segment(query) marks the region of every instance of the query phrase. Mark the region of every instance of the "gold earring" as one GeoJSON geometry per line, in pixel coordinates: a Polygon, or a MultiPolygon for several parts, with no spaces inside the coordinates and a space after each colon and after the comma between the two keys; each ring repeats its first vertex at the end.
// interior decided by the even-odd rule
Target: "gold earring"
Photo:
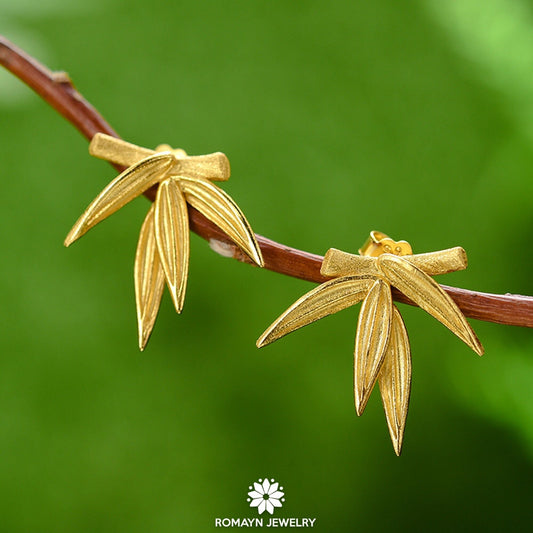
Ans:
{"type": "Polygon", "coordinates": [[[400,454],[402,446],[409,400],[411,380],[411,357],[408,336],[401,314],[392,301],[391,286],[395,288],[442,323],[479,355],[484,354],[482,345],[456,304],[430,276],[462,270],[467,267],[466,251],[459,247],[436,252],[413,255],[410,244],[405,241],[395,241],[383,233],[374,230],[357,255],[330,248],[325,256],[320,270],[323,276],[333,278],[304,295],[283,313],[258,339],[257,346],[262,347],[301,327],[363,301],[357,328],[354,357],[354,389],[356,413],[362,415],[376,381],[379,385],[391,438],[396,454],[400,454]]]}
{"type": "Polygon", "coordinates": [[[169,289],[176,311],[181,314],[184,302],[188,274],[189,252],[189,224],[187,203],[191,205],[213,222],[233,240],[256,265],[263,267],[262,254],[249,223],[240,209],[230,196],[211,182],[228,180],[230,173],[229,162],[224,154],[218,153],[199,156],[189,156],[182,150],[174,150],[168,145],[160,145],[155,152],[106,135],[98,133],[93,138],[89,147],[91,155],[128,167],[105,188],[88,207],[72,228],[65,241],[65,247],[70,245],[97,224],[152,187],[158,186],[154,204],[149,210],[141,229],[136,255],[134,272],[139,340],[139,349],[144,350],[156,320],[165,283],[169,289]]]}

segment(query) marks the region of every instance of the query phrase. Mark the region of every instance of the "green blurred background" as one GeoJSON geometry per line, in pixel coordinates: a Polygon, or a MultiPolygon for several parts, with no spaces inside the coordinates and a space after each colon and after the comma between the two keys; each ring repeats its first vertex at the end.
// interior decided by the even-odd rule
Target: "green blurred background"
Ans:
{"type": "MultiPolygon", "coordinates": [[[[88,157],[86,141],[32,92],[4,71],[0,72],[0,168],[2,184],[0,287],[0,532],[201,532],[214,530],[215,517],[257,517],[246,501],[249,483],[261,477],[275,477],[285,487],[286,501],[276,517],[316,517],[318,531],[531,531],[533,467],[533,338],[530,330],[472,321],[487,351],[481,359],[423,311],[402,306],[413,350],[413,389],[402,458],[394,456],[379,398],[375,392],[361,420],[354,413],[352,385],[353,342],[358,309],[345,310],[258,352],[253,343],[271,321],[313,285],[222,258],[193,235],[188,293],[183,316],[176,317],[167,294],[146,353],[137,352],[132,266],[138,232],[148,204],[140,198],[67,250],[61,244],[72,223],[115,173],[108,164],[88,157]]],[[[166,142],[195,154],[223,150],[232,163],[232,179],[222,187],[236,199],[257,232],[291,246],[322,254],[331,246],[355,252],[373,228],[410,241],[418,253],[461,245],[468,251],[470,269],[441,278],[442,283],[489,292],[532,294],[533,104],[533,4],[524,0],[336,1],[145,2],[0,0],[0,32],[55,69],[68,70],[78,88],[126,139],[146,147],[166,142]]]]}

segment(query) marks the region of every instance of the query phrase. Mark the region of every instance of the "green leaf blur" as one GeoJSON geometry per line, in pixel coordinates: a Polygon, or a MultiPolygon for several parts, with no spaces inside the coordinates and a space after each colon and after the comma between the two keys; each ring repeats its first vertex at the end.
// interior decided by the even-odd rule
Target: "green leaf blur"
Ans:
{"type": "MultiPolygon", "coordinates": [[[[266,326],[313,285],[222,258],[193,235],[187,300],[181,317],[175,314],[167,294],[146,353],[138,352],[133,287],[133,262],[138,233],[149,204],[139,198],[66,250],[62,240],[83,209],[116,174],[109,165],[88,156],[86,140],[43,102],[3,70],[0,74],[0,173],[2,180],[0,288],[0,532],[213,532],[216,517],[257,517],[245,500],[249,484],[261,477],[274,477],[284,486],[286,502],[276,517],[317,517],[317,531],[528,531],[531,526],[531,482],[533,478],[532,331],[472,321],[487,353],[481,359],[424,312],[401,305],[413,352],[413,388],[402,457],[394,456],[377,390],[360,420],[354,413],[352,380],[353,348],[358,309],[351,309],[307,327],[259,351],[254,343],[266,326]]],[[[468,251],[469,270],[439,278],[442,283],[489,292],[532,294],[533,164],[533,7],[525,0],[494,0],[334,2],[303,1],[93,2],[19,2],[0,0],[4,33],[55,69],[68,71],[79,89],[129,142],[152,147],[164,142],[196,154],[224,151],[232,163],[232,178],[221,186],[235,199],[259,234],[322,255],[330,246],[355,252],[374,228],[410,242],[416,253],[461,245],[468,251]]]]}

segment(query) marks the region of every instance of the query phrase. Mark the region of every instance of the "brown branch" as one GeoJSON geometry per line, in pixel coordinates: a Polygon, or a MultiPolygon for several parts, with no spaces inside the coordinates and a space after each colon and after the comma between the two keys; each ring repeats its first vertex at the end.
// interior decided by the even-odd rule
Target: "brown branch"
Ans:
{"type": "MultiPolygon", "coordinates": [[[[89,141],[96,133],[101,132],[118,138],[117,134],[96,110],[82,96],[74,87],[67,74],[62,72],[52,72],[0,35],[0,63],[30,87],[81,132],[89,141]]],[[[495,323],[529,327],[533,327],[533,297],[514,295],[496,295],[477,292],[458,288],[443,286],[444,290],[451,296],[466,316],[495,323]]],[[[327,280],[319,273],[323,257],[285,246],[258,235],[257,239],[260,246],[267,269],[294,277],[318,283],[327,280]]],[[[241,261],[249,262],[240,249],[233,245],[222,231],[197,211],[190,207],[190,225],[192,230],[206,240],[222,243],[226,252],[241,261]]],[[[413,305],[406,297],[395,290],[394,296],[395,300],[413,305]]],[[[153,190],[147,193],[148,198],[153,199],[153,190]]]]}

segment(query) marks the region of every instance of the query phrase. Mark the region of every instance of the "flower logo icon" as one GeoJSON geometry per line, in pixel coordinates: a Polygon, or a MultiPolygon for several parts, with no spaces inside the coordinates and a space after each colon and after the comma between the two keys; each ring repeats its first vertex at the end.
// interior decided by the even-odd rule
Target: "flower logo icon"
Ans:
{"type": "Polygon", "coordinates": [[[283,489],[274,479],[269,480],[265,478],[264,480],[260,479],[251,486],[249,486],[249,489],[247,501],[250,502],[250,507],[257,507],[258,513],[262,514],[265,510],[272,515],[276,507],[282,507],[282,502],[285,501],[283,489]]]}

